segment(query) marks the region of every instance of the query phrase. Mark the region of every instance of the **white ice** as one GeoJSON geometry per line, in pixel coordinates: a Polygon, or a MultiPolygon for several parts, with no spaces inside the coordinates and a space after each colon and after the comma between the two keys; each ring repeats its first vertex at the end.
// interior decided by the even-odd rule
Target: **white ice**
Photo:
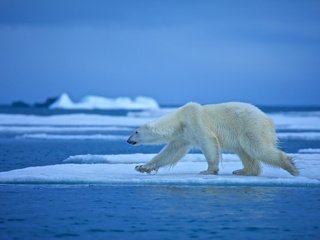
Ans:
{"type": "Polygon", "coordinates": [[[311,140],[315,141],[316,140],[320,140],[320,132],[279,132],[281,133],[277,133],[277,135],[280,139],[293,140],[311,140]]]}
{"type": "MultiPolygon", "coordinates": [[[[113,116],[93,114],[70,114],[47,116],[24,115],[18,114],[0,114],[0,126],[2,127],[5,125],[11,126],[15,125],[27,126],[25,125],[60,126],[64,125],[67,126],[129,126],[139,126],[147,122],[155,119],[175,109],[159,109],[157,110],[144,111],[139,113],[129,113],[128,116],[113,116]]],[[[275,122],[277,129],[282,130],[290,130],[294,129],[299,130],[320,130],[320,116],[317,114],[313,115],[310,113],[304,113],[305,117],[300,114],[268,114],[275,122]]]]}
{"type": "Polygon", "coordinates": [[[309,148],[305,149],[301,149],[297,152],[302,153],[319,153],[320,155],[320,149],[318,148],[309,148]]]}
{"type": "Polygon", "coordinates": [[[293,177],[283,170],[264,166],[264,170],[261,176],[255,177],[235,176],[231,174],[233,170],[241,168],[241,164],[237,156],[229,154],[223,156],[223,161],[221,166],[219,175],[200,175],[199,172],[205,169],[207,165],[203,157],[198,154],[189,154],[173,168],[161,168],[157,174],[142,174],[135,171],[134,168],[137,164],[142,164],[150,159],[153,156],[149,154],[128,154],[126,155],[89,155],[68,157],[64,162],[85,162],[85,164],[64,164],[36,167],[32,167],[4,172],[0,172],[0,183],[47,184],[96,184],[94,183],[109,184],[146,185],[186,185],[241,186],[320,186],[320,154],[298,154],[294,155],[297,166],[299,168],[301,175],[297,177],[293,177]],[[87,164],[99,162],[101,162],[96,164],[87,164]]]}
{"type": "Polygon", "coordinates": [[[15,126],[19,125],[24,126],[77,126],[138,126],[143,124],[148,121],[153,120],[153,118],[139,118],[123,116],[113,116],[93,114],[68,114],[62,115],[42,116],[32,115],[10,114],[0,114],[0,124],[2,127],[9,126],[15,126]]]}
{"type": "Polygon", "coordinates": [[[116,126],[100,126],[102,127],[96,126],[44,126],[0,126],[0,132],[24,133],[29,132],[95,132],[116,131],[133,131],[134,129],[135,128],[116,126]]]}
{"type": "Polygon", "coordinates": [[[294,113],[272,114],[268,114],[273,120],[276,125],[277,130],[278,129],[290,129],[305,130],[309,129],[314,130],[320,130],[320,117],[318,113],[319,112],[296,112],[294,113]]]}
{"type": "MultiPolygon", "coordinates": [[[[71,156],[62,161],[65,163],[90,164],[100,163],[117,164],[123,163],[125,164],[136,163],[142,163],[146,162],[155,156],[157,154],[150,154],[136,153],[134,154],[125,154],[103,155],[97,155],[91,154],[79,155],[71,156]]],[[[203,154],[187,154],[183,159],[182,161],[195,162],[204,162],[205,160],[203,154]]],[[[224,154],[224,158],[226,155],[230,159],[234,158],[235,156],[236,155],[228,154],[224,154]]]]}
{"type": "Polygon", "coordinates": [[[33,134],[25,134],[17,136],[16,137],[16,138],[21,139],[21,138],[30,139],[46,139],[51,140],[49,139],[58,140],[106,140],[113,141],[120,140],[124,141],[129,138],[128,137],[127,135],[117,135],[97,134],[86,134],[88,135],[80,134],[75,135],[63,134],[65,135],[57,134],[37,133],[33,134]]]}
{"type": "Polygon", "coordinates": [[[119,97],[114,99],[97,96],[88,96],[84,97],[81,101],[77,102],[73,102],[68,95],[69,94],[64,93],[49,107],[53,109],[57,108],[64,109],[158,109],[159,107],[158,103],[152,98],[139,96],[134,99],[133,100],[127,97],[119,97]]]}

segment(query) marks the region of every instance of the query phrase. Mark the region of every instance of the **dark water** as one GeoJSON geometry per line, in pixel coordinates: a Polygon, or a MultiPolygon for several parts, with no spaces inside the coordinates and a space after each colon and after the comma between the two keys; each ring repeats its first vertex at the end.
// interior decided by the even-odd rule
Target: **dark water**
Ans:
{"type": "Polygon", "coordinates": [[[0,186],[0,239],[236,239],[319,239],[320,230],[319,223],[320,195],[319,189],[307,188],[232,187],[171,187],[159,186],[155,187],[115,186],[15,186],[0,186]]]}
{"type": "MultiPolygon", "coordinates": [[[[320,188],[289,187],[209,187],[152,186],[63,185],[0,185],[0,240],[15,239],[175,239],[319,239],[320,233],[320,188]]],[[[69,156],[84,154],[101,154],[152,153],[159,152],[161,146],[133,147],[122,141],[84,140],[71,140],[16,139],[15,133],[1,132],[0,137],[0,171],[5,171],[32,166],[59,164],[69,156]]],[[[316,140],[288,140],[281,142],[280,146],[285,152],[294,153],[303,148],[320,148],[320,142],[316,140]]],[[[45,109],[27,109],[17,110],[8,108],[0,111],[13,114],[32,114],[39,115],[66,114],[65,110],[53,112],[45,109]]],[[[318,111],[318,108],[286,109],[276,108],[268,109],[275,112],[298,111],[318,111]]],[[[98,112],[94,111],[95,114],[126,115],[126,111],[116,111],[98,112]]],[[[131,131],[111,131],[104,134],[129,135],[131,131]]],[[[87,134],[84,132],[75,132],[74,134],[87,134]]]]}

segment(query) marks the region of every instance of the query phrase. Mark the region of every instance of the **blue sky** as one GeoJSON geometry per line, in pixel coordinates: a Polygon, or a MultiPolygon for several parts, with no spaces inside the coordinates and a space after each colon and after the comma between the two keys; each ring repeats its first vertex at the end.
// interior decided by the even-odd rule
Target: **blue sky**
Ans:
{"type": "Polygon", "coordinates": [[[196,101],[202,103],[212,103],[228,101],[242,101],[266,105],[320,105],[320,1],[297,0],[191,1],[185,0],[133,1],[115,0],[104,1],[62,0],[0,0],[0,103],[6,103],[19,99],[31,102],[38,101],[67,92],[75,101],[88,94],[110,97],[125,96],[134,97],[140,95],[153,97],[163,104],[182,104],[188,101],[196,101]]]}

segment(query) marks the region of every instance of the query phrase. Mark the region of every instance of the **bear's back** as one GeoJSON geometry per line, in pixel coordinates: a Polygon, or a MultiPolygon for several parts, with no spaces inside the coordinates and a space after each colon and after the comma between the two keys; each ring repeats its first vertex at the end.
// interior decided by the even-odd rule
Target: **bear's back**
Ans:
{"type": "Polygon", "coordinates": [[[226,103],[214,104],[204,105],[203,108],[208,113],[216,115],[215,117],[220,117],[217,115],[220,115],[238,118],[246,118],[250,117],[267,118],[266,114],[252,104],[240,102],[228,102],[226,103]]]}
{"type": "Polygon", "coordinates": [[[208,118],[211,119],[211,125],[216,131],[220,135],[229,135],[229,137],[235,136],[240,137],[257,135],[264,136],[269,142],[276,143],[276,138],[274,126],[272,121],[266,114],[256,107],[252,105],[247,103],[235,102],[229,102],[227,103],[204,105],[203,109],[208,118]]]}

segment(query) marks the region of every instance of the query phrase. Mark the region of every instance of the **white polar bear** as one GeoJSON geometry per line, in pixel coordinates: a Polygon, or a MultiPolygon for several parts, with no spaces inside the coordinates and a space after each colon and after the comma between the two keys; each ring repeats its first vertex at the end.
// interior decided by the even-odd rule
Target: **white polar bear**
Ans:
{"type": "Polygon", "coordinates": [[[208,164],[208,169],[201,174],[217,174],[219,170],[218,166],[222,150],[232,151],[238,154],[243,164],[243,168],[232,173],[237,175],[258,176],[261,172],[261,162],[274,166],[282,168],[296,177],[299,173],[290,157],[276,147],[277,139],[275,129],[272,120],[256,107],[250,104],[234,102],[220,104],[202,105],[195,103],[189,103],[183,106],[174,112],[157,120],[148,123],[136,130],[127,142],[134,145],[139,144],[163,144],[168,143],[161,152],[157,155],[149,162],[144,165],[136,166],[136,171],[149,173],[152,171],[156,171],[161,167],[168,165],[174,165],[186,154],[191,147],[199,147],[205,156],[208,164]]]}

